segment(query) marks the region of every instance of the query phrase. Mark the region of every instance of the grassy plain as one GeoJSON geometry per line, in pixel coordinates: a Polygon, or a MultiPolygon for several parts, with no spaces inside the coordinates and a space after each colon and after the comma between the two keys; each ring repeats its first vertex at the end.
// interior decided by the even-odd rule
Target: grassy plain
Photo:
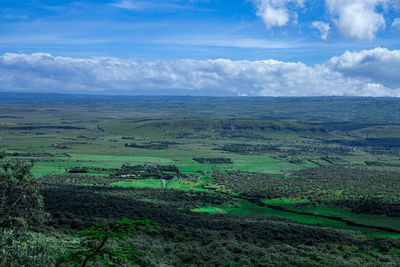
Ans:
{"type": "MultiPolygon", "coordinates": [[[[350,165],[378,169],[400,169],[398,150],[383,143],[368,145],[367,133],[374,138],[400,138],[400,115],[394,111],[398,103],[388,99],[386,105],[381,104],[383,100],[375,100],[385,110],[376,115],[362,101],[354,103],[354,99],[324,99],[308,102],[302,99],[268,99],[268,105],[257,99],[244,101],[237,99],[194,99],[190,100],[172,99],[166,101],[159,99],[131,99],[131,104],[120,99],[109,102],[91,102],[54,104],[60,101],[55,95],[54,103],[9,103],[0,105],[1,118],[0,129],[0,149],[6,151],[8,155],[34,161],[33,175],[38,178],[54,174],[68,174],[73,167],[93,168],[87,175],[108,176],[111,169],[117,169],[124,165],[176,165],[183,174],[199,180],[171,180],[166,187],[170,189],[189,191],[222,191],[236,194],[211,181],[211,173],[217,171],[228,171],[255,172],[282,175],[282,179],[290,179],[292,173],[303,169],[331,165],[350,165]],[[194,157],[230,158],[234,164],[203,164],[193,161],[194,157]],[[353,101],[354,105],[363,110],[365,114],[349,111],[347,105],[353,101]],[[226,145],[240,150],[223,150],[226,145]],[[341,122],[331,122],[336,114],[341,122]],[[165,146],[161,149],[152,149],[153,145],[165,146]],[[376,165],[366,165],[366,161],[376,162],[376,165]],[[298,112],[304,108],[308,112],[298,112]],[[236,100],[238,105],[232,105],[236,100]]],[[[326,219],[310,216],[304,216],[257,206],[240,200],[239,207],[203,207],[192,210],[200,212],[223,213],[279,217],[303,223],[318,224],[334,228],[355,230],[375,236],[399,236],[376,230],[367,230],[326,219]]],[[[382,226],[400,230],[398,217],[358,214],[349,211],[319,206],[297,206],[296,199],[275,200],[270,198],[264,202],[294,210],[339,217],[370,226],[382,226]]],[[[115,182],[112,186],[139,188],[161,188],[160,180],[150,178],[115,182]]]]}

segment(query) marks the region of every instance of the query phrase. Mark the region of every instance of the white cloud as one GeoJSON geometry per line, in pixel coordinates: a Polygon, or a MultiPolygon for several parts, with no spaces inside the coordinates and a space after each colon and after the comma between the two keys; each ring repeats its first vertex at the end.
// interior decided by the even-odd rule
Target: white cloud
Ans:
{"type": "Polygon", "coordinates": [[[393,28],[391,29],[398,30],[400,31],[400,18],[395,18],[393,22],[391,27],[393,28]]]}
{"type": "Polygon", "coordinates": [[[301,6],[303,5],[304,0],[253,0],[253,2],[256,6],[257,10],[257,15],[262,18],[263,21],[267,28],[280,27],[284,26],[288,24],[291,18],[292,18],[295,23],[297,20],[297,13],[294,12],[290,13],[288,6],[291,2],[301,6]]]}
{"type": "Polygon", "coordinates": [[[377,48],[370,50],[364,50],[357,52],[346,52],[341,56],[332,58],[326,65],[334,71],[341,72],[344,76],[367,80],[368,82],[382,85],[389,88],[396,89],[400,88],[400,77],[399,73],[400,65],[400,50],[389,50],[385,48],[377,48]]]}
{"type": "Polygon", "coordinates": [[[348,52],[321,65],[308,66],[300,62],[286,62],[274,60],[264,60],[254,61],[242,60],[234,61],[225,59],[209,60],[147,60],[108,58],[103,57],[86,59],[82,58],[58,57],[45,53],[37,53],[29,55],[8,53],[0,56],[0,89],[15,91],[43,92],[112,92],[132,94],[136,92],[162,92],[175,94],[193,92],[193,94],[207,94],[211,91],[216,92],[220,95],[281,96],[306,96],[341,95],[374,96],[395,96],[400,97],[400,79],[397,71],[400,65],[400,51],[392,51],[381,48],[357,52],[348,52]]]}
{"type": "Polygon", "coordinates": [[[328,35],[331,29],[330,25],[327,23],[319,21],[314,21],[312,24],[313,27],[318,29],[320,32],[320,38],[323,40],[327,40],[328,35]]]}
{"type": "MultiPolygon", "coordinates": [[[[320,31],[321,35],[321,39],[326,40],[331,29],[331,25],[335,27],[343,38],[357,40],[373,40],[378,32],[386,28],[385,16],[392,10],[396,10],[400,9],[400,0],[325,0],[326,11],[329,16],[330,23],[326,22],[316,21],[311,25],[320,31]]],[[[257,16],[261,17],[264,23],[268,29],[285,26],[290,23],[297,24],[298,12],[301,10],[300,14],[306,15],[310,9],[303,7],[307,0],[248,0],[253,2],[257,9],[257,16]]],[[[400,28],[400,21],[394,20],[393,28],[397,27],[400,28]]]]}
{"type": "Polygon", "coordinates": [[[382,13],[378,12],[377,7],[384,5],[389,5],[393,0],[326,0],[326,4],[335,24],[337,27],[341,35],[346,38],[360,40],[371,40],[375,38],[376,33],[380,30],[385,28],[385,20],[382,13]]]}

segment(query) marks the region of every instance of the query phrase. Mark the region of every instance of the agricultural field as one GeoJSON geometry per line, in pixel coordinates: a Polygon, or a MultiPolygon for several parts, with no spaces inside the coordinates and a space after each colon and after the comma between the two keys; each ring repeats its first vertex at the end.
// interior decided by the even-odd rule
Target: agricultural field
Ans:
{"type": "Polygon", "coordinates": [[[159,230],[145,231],[132,243],[146,248],[146,256],[137,265],[159,266],[165,264],[175,266],[187,262],[206,264],[210,262],[227,266],[258,265],[280,257],[283,265],[299,261],[305,266],[332,265],[336,262],[350,266],[354,256],[359,264],[385,262],[394,265],[400,264],[400,102],[396,99],[373,98],[255,98],[151,97],[119,97],[51,95],[5,94],[0,99],[0,150],[5,152],[5,159],[20,159],[33,162],[32,175],[41,185],[45,211],[50,215],[46,224],[36,229],[34,233],[46,236],[49,240],[56,235],[64,236],[67,244],[76,232],[113,219],[148,219],[159,226],[159,230]],[[208,254],[215,250],[225,257],[213,257],[208,254]]]}

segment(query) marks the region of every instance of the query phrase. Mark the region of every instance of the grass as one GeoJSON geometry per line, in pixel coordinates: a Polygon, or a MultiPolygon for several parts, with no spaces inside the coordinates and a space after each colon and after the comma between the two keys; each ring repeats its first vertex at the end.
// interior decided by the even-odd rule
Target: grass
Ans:
{"type": "MultiPolygon", "coordinates": [[[[59,157],[53,157],[54,161],[37,161],[33,170],[34,176],[39,177],[44,175],[53,173],[60,174],[65,174],[67,169],[75,167],[117,168],[126,163],[130,165],[152,164],[169,165],[174,163],[184,174],[198,176],[200,172],[205,174],[213,171],[217,169],[222,171],[227,170],[235,170],[261,172],[275,174],[279,174],[283,169],[288,170],[298,170],[306,167],[271,158],[266,156],[227,155],[233,160],[234,164],[219,164],[215,165],[209,164],[201,164],[192,160],[193,155],[187,156],[187,151],[169,150],[170,155],[156,157],[163,153],[156,150],[153,151],[147,151],[147,156],[137,156],[133,155],[129,156],[117,155],[86,154],[68,153],[69,157],[62,155],[59,157]]],[[[202,154],[208,155],[203,150],[202,154]]]]}
{"type": "Polygon", "coordinates": [[[64,174],[66,173],[65,168],[64,168],[57,166],[48,166],[39,164],[35,164],[32,170],[32,173],[35,178],[37,178],[50,174],[64,174]]]}
{"type": "Polygon", "coordinates": [[[295,204],[308,203],[308,200],[296,199],[272,199],[270,200],[263,200],[264,203],[272,205],[280,206],[290,210],[311,213],[317,215],[322,215],[335,217],[339,217],[346,220],[352,221],[356,223],[370,226],[385,227],[393,229],[400,231],[400,217],[389,217],[385,215],[358,214],[357,214],[347,210],[329,207],[321,205],[319,206],[314,206],[310,205],[304,206],[295,206],[295,204]]]}
{"type": "Polygon", "coordinates": [[[223,214],[227,213],[223,208],[213,207],[202,207],[200,208],[192,209],[193,212],[207,213],[212,214],[223,214]]]}
{"type": "Polygon", "coordinates": [[[310,215],[301,215],[283,211],[281,211],[266,207],[261,207],[251,203],[245,200],[237,199],[237,207],[230,206],[226,207],[203,207],[196,209],[192,209],[192,211],[197,212],[203,212],[215,214],[218,213],[224,214],[222,213],[238,214],[252,216],[256,216],[277,217],[282,218],[301,223],[314,224],[339,229],[358,231],[370,236],[377,237],[383,237],[400,238],[400,234],[395,234],[388,232],[362,227],[350,226],[343,222],[338,221],[326,218],[322,218],[310,215]]]}

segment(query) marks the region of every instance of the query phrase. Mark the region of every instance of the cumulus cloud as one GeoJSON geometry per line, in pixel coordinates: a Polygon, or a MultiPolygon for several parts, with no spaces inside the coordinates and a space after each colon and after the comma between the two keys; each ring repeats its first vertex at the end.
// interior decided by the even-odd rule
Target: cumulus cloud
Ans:
{"type": "MultiPolygon", "coordinates": [[[[325,7],[329,22],[314,21],[311,25],[319,30],[321,39],[326,40],[332,26],[339,32],[340,36],[346,39],[361,40],[373,40],[379,31],[386,29],[386,25],[385,16],[393,10],[400,10],[400,0],[325,0],[325,7]]],[[[248,0],[253,2],[257,9],[257,16],[261,17],[268,30],[275,27],[282,27],[287,25],[291,22],[296,25],[298,17],[298,11],[301,10],[300,14],[306,14],[312,8],[305,8],[304,4],[313,1],[301,0],[248,0]]],[[[392,23],[392,29],[400,29],[400,17],[392,23]]]]}
{"type": "Polygon", "coordinates": [[[392,51],[381,48],[356,52],[348,52],[339,57],[333,58],[324,64],[312,66],[308,66],[300,62],[286,62],[274,60],[262,60],[254,61],[240,60],[236,61],[224,59],[210,60],[145,60],[109,58],[102,57],[85,59],[81,58],[57,57],[47,53],[21,54],[8,53],[0,56],[0,89],[12,91],[47,92],[114,92],[130,94],[147,92],[162,91],[175,94],[191,92],[197,95],[206,94],[211,91],[216,92],[220,95],[281,96],[313,96],[336,95],[379,96],[400,96],[399,76],[395,71],[400,65],[400,51],[392,51]]]}
{"type": "Polygon", "coordinates": [[[389,0],[326,0],[326,4],[336,26],[343,37],[358,40],[372,40],[378,31],[385,28],[385,20],[382,13],[378,12],[377,8],[381,6],[387,6],[393,1],[389,0]]]}
{"type": "Polygon", "coordinates": [[[312,24],[312,26],[320,31],[320,38],[323,40],[327,40],[327,38],[331,28],[329,24],[324,22],[318,21],[314,21],[312,24]]]}
{"type": "Polygon", "coordinates": [[[263,21],[267,28],[280,27],[284,26],[288,24],[291,18],[295,21],[297,20],[297,13],[292,12],[292,16],[288,8],[289,3],[293,3],[302,6],[304,1],[305,0],[253,0],[253,2],[256,6],[257,10],[257,15],[262,18],[263,21]]]}
{"type": "Polygon", "coordinates": [[[400,50],[389,50],[385,48],[376,48],[371,50],[364,50],[356,52],[347,52],[338,57],[334,57],[326,64],[329,68],[342,74],[347,77],[362,79],[364,79],[372,83],[380,84],[388,88],[396,89],[400,88],[400,77],[399,73],[400,63],[400,50]]]}
{"type": "Polygon", "coordinates": [[[398,30],[400,31],[400,18],[395,18],[393,22],[391,27],[393,28],[391,29],[398,30]]]}

